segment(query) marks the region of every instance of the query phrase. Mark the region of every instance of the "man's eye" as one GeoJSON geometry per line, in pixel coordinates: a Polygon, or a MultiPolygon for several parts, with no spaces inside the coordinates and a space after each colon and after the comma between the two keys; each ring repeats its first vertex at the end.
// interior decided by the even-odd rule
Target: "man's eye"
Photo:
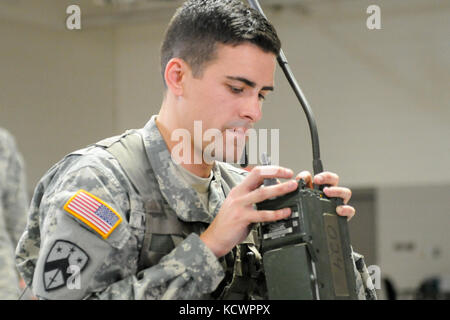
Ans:
{"type": "Polygon", "coordinates": [[[260,100],[265,100],[265,96],[261,94],[258,95],[260,100]]]}
{"type": "Polygon", "coordinates": [[[232,87],[234,86],[229,86],[231,91],[236,94],[244,92],[243,91],[243,89],[242,88],[232,87]]]}

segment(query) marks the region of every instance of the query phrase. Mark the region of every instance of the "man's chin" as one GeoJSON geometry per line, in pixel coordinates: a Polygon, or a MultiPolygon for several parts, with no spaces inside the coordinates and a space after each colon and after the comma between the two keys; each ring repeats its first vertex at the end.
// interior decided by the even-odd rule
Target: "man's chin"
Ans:
{"type": "Polygon", "coordinates": [[[210,155],[204,155],[205,162],[212,161],[218,161],[233,164],[239,164],[243,163],[244,148],[243,150],[236,154],[235,150],[225,153],[221,153],[219,154],[213,153],[210,155]]]}

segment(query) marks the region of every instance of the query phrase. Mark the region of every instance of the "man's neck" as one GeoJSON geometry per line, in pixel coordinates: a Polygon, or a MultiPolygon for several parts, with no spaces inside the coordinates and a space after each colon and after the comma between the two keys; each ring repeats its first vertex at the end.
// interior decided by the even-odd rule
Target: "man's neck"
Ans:
{"type": "MultiPolygon", "coordinates": [[[[162,136],[171,154],[172,150],[179,142],[174,141],[171,139],[171,135],[174,130],[179,129],[176,124],[169,120],[161,107],[160,112],[155,120],[156,125],[162,136]]],[[[181,162],[180,165],[181,166],[190,172],[200,177],[205,178],[209,177],[213,166],[213,164],[208,164],[204,162],[203,155],[200,156],[202,162],[199,164],[195,164],[193,160],[194,159],[194,152],[198,152],[192,144],[192,141],[189,141],[191,159],[190,163],[184,163],[184,161],[181,162]]]]}

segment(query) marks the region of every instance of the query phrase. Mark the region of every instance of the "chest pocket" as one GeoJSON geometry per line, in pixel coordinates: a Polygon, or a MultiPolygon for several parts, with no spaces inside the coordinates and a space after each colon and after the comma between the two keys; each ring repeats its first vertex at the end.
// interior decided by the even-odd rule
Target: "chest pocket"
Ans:
{"type": "Polygon", "coordinates": [[[206,224],[200,222],[190,223],[179,220],[176,214],[164,200],[161,195],[160,201],[154,200],[149,201],[146,205],[146,229],[139,260],[139,270],[145,269],[158,263],[162,257],[168,254],[192,232],[199,234],[205,230],[206,224]]]}
{"type": "Polygon", "coordinates": [[[140,130],[130,130],[119,136],[114,137],[98,142],[96,145],[104,148],[114,156],[120,164],[134,188],[139,197],[130,197],[130,222],[134,227],[134,231],[136,236],[142,244],[140,251],[139,258],[138,270],[153,266],[158,263],[161,258],[169,253],[184,239],[192,232],[199,234],[205,229],[204,224],[199,222],[189,223],[179,220],[176,214],[173,210],[167,203],[161,193],[152,168],[147,157],[142,137],[140,130]],[[144,213],[140,210],[135,210],[142,207],[142,201],[144,204],[144,213]]]}
{"type": "MultiPolygon", "coordinates": [[[[200,222],[185,222],[180,220],[161,194],[153,171],[147,158],[141,135],[137,130],[131,130],[119,137],[98,143],[115,156],[145,204],[143,209],[145,214],[131,210],[130,220],[137,221],[136,226],[139,226],[139,236],[145,227],[145,230],[142,241],[139,258],[138,271],[156,265],[164,256],[168,254],[191,233],[201,234],[206,228],[207,224],[200,222]],[[138,222],[143,218],[143,223],[138,222]]],[[[226,272],[226,278],[211,296],[218,298],[239,298],[248,297],[249,292],[254,290],[253,282],[261,273],[253,268],[248,268],[244,266],[262,265],[257,261],[248,260],[260,260],[260,256],[255,248],[255,242],[249,234],[249,238],[227,255],[219,259],[226,272]]]]}

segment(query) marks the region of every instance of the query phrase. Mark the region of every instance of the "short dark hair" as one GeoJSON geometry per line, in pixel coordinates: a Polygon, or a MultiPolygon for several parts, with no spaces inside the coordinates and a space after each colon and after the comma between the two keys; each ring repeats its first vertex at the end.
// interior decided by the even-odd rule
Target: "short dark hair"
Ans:
{"type": "Polygon", "coordinates": [[[247,6],[241,0],[188,0],[176,11],[170,22],[161,47],[161,71],[165,86],[164,74],[166,66],[170,59],[177,57],[182,59],[189,64],[195,77],[201,76],[205,64],[215,58],[216,43],[226,44],[235,46],[245,42],[254,44],[266,52],[271,52],[276,55],[280,52],[281,43],[274,27],[257,11],[247,6]]]}

